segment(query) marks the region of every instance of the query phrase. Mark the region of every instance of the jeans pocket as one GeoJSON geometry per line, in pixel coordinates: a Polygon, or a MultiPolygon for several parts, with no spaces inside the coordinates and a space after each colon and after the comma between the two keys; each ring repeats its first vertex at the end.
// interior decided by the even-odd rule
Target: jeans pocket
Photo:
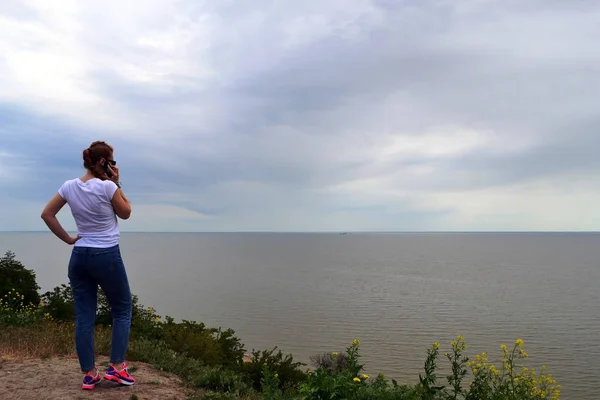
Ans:
{"type": "Polygon", "coordinates": [[[119,251],[114,251],[111,253],[105,255],[105,259],[106,267],[109,273],[115,276],[119,276],[123,274],[124,269],[124,265],[119,251]]]}
{"type": "Polygon", "coordinates": [[[81,269],[84,266],[86,257],[85,252],[78,250],[74,249],[71,253],[70,259],[68,265],[68,271],[67,276],[70,278],[76,275],[81,269]]]}

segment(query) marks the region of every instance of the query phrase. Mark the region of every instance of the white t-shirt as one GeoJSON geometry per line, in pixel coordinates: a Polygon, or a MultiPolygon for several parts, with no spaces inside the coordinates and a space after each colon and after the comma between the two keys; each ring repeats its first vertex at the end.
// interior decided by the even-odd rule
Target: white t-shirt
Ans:
{"type": "Polygon", "coordinates": [[[58,191],[59,195],[64,198],[71,209],[78,230],[78,234],[81,238],[73,245],[83,247],[109,248],[118,244],[120,235],[117,217],[112,205],[112,198],[118,188],[116,184],[109,180],[103,180],[96,178],[84,182],[77,178],[65,182],[58,191]]]}

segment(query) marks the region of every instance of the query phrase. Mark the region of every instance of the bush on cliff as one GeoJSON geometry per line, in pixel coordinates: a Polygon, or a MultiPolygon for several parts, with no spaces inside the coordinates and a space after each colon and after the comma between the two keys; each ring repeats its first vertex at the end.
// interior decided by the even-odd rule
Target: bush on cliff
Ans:
{"type": "Polygon", "coordinates": [[[36,282],[36,273],[32,270],[26,269],[24,265],[15,258],[15,254],[8,250],[0,260],[0,298],[4,298],[12,291],[17,291],[22,297],[22,301],[27,305],[32,304],[36,306],[40,303],[40,297],[38,291],[40,288],[36,282]]]}

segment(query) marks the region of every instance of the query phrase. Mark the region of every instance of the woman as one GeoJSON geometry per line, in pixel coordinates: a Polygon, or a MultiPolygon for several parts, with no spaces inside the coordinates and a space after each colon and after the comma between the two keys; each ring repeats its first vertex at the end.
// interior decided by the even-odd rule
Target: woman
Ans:
{"type": "Polygon", "coordinates": [[[126,272],[120,252],[119,243],[120,235],[117,218],[128,219],[131,213],[131,207],[121,188],[119,180],[119,170],[113,157],[113,148],[104,142],[98,141],[83,151],[83,163],[87,173],[82,177],[66,181],[45,207],[41,216],[51,231],[60,239],[70,245],[74,245],[68,267],[68,275],[73,294],[76,317],[75,340],[81,369],[84,374],[82,389],[92,390],[101,378],[95,363],[94,340],[98,285],[102,289],[110,305],[113,319],[110,365],[104,375],[105,379],[124,385],[133,385],[136,381],[129,375],[125,361],[125,354],[128,346],[132,313],[132,297],[126,272]],[[56,216],[65,204],[69,205],[76,224],[78,233],[77,237],[71,237],[62,227],[56,216]]]}

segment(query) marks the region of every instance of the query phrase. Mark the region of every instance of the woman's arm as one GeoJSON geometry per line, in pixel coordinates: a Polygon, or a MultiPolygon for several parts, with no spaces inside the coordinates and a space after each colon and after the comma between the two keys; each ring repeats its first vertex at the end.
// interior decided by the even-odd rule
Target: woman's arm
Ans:
{"type": "Polygon", "coordinates": [[[110,179],[106,174],[106,179],[110,180],[117,185],[117,190],[113,193],[111,201],[114,210],[116,215],[120,218],[124,220],[130,219],[131,213],[131,205],[129,201],[125,196],[123,192],[119,183],[120,172],[118,167],[114,166],[108,166],[109,171],[112,173],[112,177],[110,179]]]}
{"type": "Polygon", "coordinates": [[[80,238],[78,237],[71,237],[64,229],[56,217],[57,214],[62,208],[66,203],[66,200],[64,199],[57,193],[47,204],[42,212],[41,217],[52,232],[60,239],[67,244],[72,245],[80,238]]]}
{"type": "Polygon", "coordinates": [[[117,216],[122,219],[125,220],[129,219],[131,215],[131,206],[129,200],[125,196],[122,191],[122,189],[118,188],[112,199],[113,210],[114,209],[117,216]]]}

